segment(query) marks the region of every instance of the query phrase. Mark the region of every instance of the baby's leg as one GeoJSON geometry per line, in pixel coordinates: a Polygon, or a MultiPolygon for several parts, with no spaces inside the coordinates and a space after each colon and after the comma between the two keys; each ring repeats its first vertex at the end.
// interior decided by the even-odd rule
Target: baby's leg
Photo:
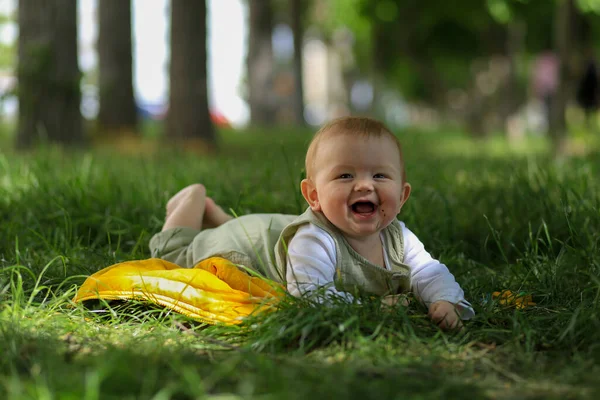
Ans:
{"type": "Polygon", "coordinates": [[[217,227],[230,220],[234,218],[225,212],[219,205],[217,205],[213,199],[209,197],[206,197],[204,219],[204,227],[208,228],[212,228],[217,227]]]}
{"type": "Polygon", "coordinates": [[[206,206],[206,190],[204,186],[200,184],[194,184],[184,188],[169,200],[166,207],[166,219],[162,229],[163,231],[175,227],[188,227],[201,230],[206,206]]]}
{"type": "Polygon", "coordinates": [[[168,201],[166,208],[166,220],[162,230],[169,229],[175,227],[190,227],[195,229],[212,228],[219,226],[233,218],[232,216],[224,212],[222,208],[214,202],[214,200],[206,196],[206,188],[201,184],[193,184],[181,190],[168,201]]]}

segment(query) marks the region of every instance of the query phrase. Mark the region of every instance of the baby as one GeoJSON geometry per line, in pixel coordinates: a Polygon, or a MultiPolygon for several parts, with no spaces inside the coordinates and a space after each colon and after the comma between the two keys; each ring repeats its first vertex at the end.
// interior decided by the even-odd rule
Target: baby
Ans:
{"type": "Polygon", "coordinates": [[[306,178],[301,183],[301,191],[309,206],[302,215],[254,214],[233,218],[206,195],[205,189],[200,183],[186,187],[169,200],[164,228],[150,240],[151,254],[189,268],[208,257],[219,256],[257,270],[268,278],[286,284],[290,294],[297,296],[315,293],[339,297],[352,301],[357,293],[363,293],[381,296],[384,304],[394,304],[401,294],[411,291],[428,307],[430,319],[444,330],[462,327],[461,319],[470,319],[475,313],[464,297],[464,293],[446,266],[431,257],[419,240],[397,217],[410,194],[412,188],[407,181],[400,142],[383,124],[370,118],[346,117],[331,122],[322,127],[313,138],[306,155],[306,178]]]}

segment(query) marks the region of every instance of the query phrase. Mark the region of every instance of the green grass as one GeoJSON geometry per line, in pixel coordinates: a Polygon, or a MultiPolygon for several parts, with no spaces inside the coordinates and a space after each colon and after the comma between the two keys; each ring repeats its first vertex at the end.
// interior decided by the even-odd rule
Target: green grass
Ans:
{"type": "MultiPolygon", "coordinates": [[[[326,307],[303,300],[287,299],[277,312],[257,317],[238,327],[206,326],[158,307],[137,303],[98,305],[87,310],[69,302],[85,276],[116,262],[149,257],[147,245],[152,234],[160,229],[165,201],[184,185],[202,181],[216,201],[239,214],[258,212],[298,213],[305,207],[298,190],[308,136],[305,132],[271,132],[262,135],[255,132],[223,132],[220,154],[209,157],[172,153],[133,157],[102,151],[73,154],[50,148],[31,155],[0,151],[0,399],[177,399],[434,398],[590,398],[599,391],[600,355],[600,160],[598,151],[554,162],[547,157],[547,144],[538,139],[515,147],[499,139],[475,143],[457,133],[442,134],[409,132],[401,134],[413,193],[401,217],[433,254],[449,266],[478,312],[463,335],[445,334],[432,327],[419,307],[382,312],[375,301],[326,307]],[[503,289],[531,293],[537,306],[521,310],[510,309],[490,300],[491,292],[503,289]]],[[[598,140],[593,138],[585,142],[598,148],[598,140]]]]}

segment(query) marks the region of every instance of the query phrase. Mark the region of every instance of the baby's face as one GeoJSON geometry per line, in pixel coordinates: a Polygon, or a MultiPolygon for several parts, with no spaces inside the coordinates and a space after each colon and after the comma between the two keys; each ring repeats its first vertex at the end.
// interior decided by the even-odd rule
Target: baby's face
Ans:
{"type": "Polygon", "coordinates": [[[389,138],[351,138],[342,135],[324,140],[319,146],[314,163],[314,175],[312,179],[313,192],[308,195],[313,197],[308,199],[313,211],[320,211],[347,236],[358,239],[377,234],[394,220],[410,194],[410,185],[402,181],[402,165],[397,145],[389,138]]]}

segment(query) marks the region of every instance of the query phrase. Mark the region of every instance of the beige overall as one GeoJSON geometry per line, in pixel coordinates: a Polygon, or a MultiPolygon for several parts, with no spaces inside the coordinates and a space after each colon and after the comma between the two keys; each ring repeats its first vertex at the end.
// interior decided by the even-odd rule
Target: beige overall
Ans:
{"type": "Polygon", "coordinates": [[[391,224],[382,231],[383,243],[390,263],[391,271],[371,263],[355,251],[349,244],[340,231],[322,215],[314,212],[309,208],[300,216],[277,214],[252,214],[236,218],[216,228],[199,231],[191,228],[174,228],[155,234],[150,241],[150,250],[153,257],[160,257],[186,268],[191,268],[199,262],[211,257],[222,257],[233,262],[253,269],[270,279],[285,284],[287,245],[301,226],[308,223],[314,224],[329,233],[333,239],[336,247],[336,273],[334,283],[336,289],[355,294],[359,292],[377,295],[382,295],[402,293],[410,290],[410,276],[409,267],[403,263],[404,249],[402,230],[399,224],[395,222],[391,224]]]}

